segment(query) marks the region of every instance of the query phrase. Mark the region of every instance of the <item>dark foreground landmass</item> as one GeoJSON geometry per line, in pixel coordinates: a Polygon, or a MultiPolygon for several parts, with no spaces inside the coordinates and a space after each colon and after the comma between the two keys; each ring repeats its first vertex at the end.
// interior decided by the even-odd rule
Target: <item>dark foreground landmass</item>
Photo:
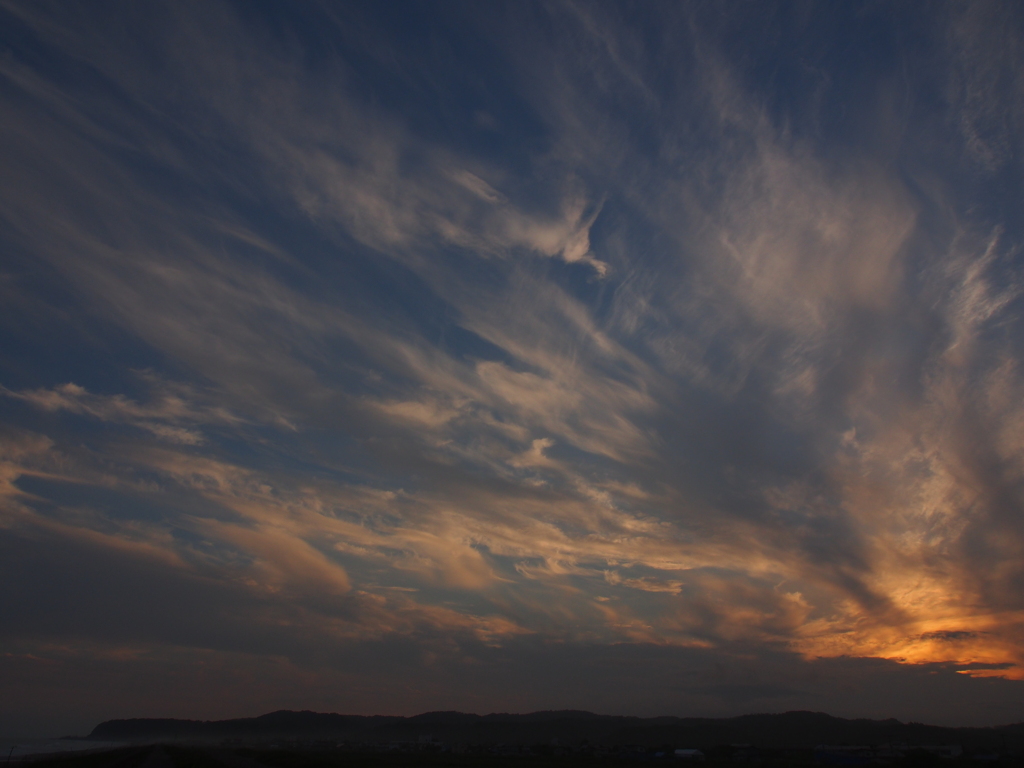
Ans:
{"type": "Polygon", "coordinates": [[[602,750],[586,745],[573,749],[556,750],[552,744],[517,749],[507,746],[480,747],[459,753],[442,749],[436,743],[415,749],[366,750],[328,744],[266,748],[164,745],[135,745],[97,753],[33,759],[31,768],[599,768],[629,768],[644,765],[654,768],[798,768],[819,768],[823,766],[880,765],[892,768],[1024,768],[1024,758],[1010,755],[962,755],[945,759],[935,750],[912,749],[902,752],[831,752],[807,749],[761,749],[724,744],[698,759],[680,757],[666,748],[645,750],[634,745],[623,749],[602,750]]]}
{"type": "Polygon", "coordinates": [[[218,721],[158,719],[111,720],[98,725],[87,738],[99,741],[268,746],[274,743],[296,745],[329,744],[336,747],[401,750],[435,748],[447,751],[480,747],[551,747],[557,751],[635,746],[648,750],[666,747],[710,750],[727,745],[745,744],[760,750],[812,749],[819,745],[896,745],[900,747],[959,745],[964,753],[996,755],[1024,754],[1024,723],[988,728],[950,728],[889,720],[846,719],[810,712],[750,715],[720,719],[663,717],[649,718],[597,715],[589,712],[571,711],[478,715],[455,712],[433,712],[411,717],[359,716],[305,712],[280,711],[258,717],[218,721]]]}
{"type": "Polygon", "coordinates": [[[575,766],[652,764],[709,768],[812,768],[818,766],[886,765],[895,768],[1024,768],[1024,723],[990,728],[949,728],[890,720],[848,720],[821,713],[797,712],[729,718],[621,717],[574,711],[479,715],[438,711],[413,717],[362,716],[282,711],[253,718],[218,721],[158,719],[111,720],[98,725],[87,738],[97,742],[121,742],[122,747],[72,755],[53,755],[22,759],[38,768],[415,768],[571,768],[575,766]]]}

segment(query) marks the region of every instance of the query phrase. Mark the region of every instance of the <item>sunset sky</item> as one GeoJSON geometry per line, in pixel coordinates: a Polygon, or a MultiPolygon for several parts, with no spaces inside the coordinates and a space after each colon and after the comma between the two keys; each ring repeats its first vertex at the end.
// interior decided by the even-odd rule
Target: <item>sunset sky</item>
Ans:
{"type": "Polygon", "coordinates": [[[60,2],[0,1],[0,735],[63,735],[114,717],[238,718],[283,708],[367,714],[585,709],[608,714],[716,716],[801,709],[959,725],[1024,721],[1024,7],[1015,2],[252,2],[60,2]]]}

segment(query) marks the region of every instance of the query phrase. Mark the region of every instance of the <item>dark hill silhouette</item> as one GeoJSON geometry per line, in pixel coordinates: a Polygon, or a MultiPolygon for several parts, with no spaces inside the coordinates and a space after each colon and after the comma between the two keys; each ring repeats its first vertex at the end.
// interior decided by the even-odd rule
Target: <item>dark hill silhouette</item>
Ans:
{"type": "Polygon", "coordinates": [[[359,716],[283,710],[253,718],[213,721],[162,719],[111,720],[98,725],[87,738],[105,741],[210,743],[235,740],[252,743],[285,739],[302,741],[329,740],[368,743],[413,742],[431,739],[448,743],[481,744],[533,744],[546,743],[579,744],[585,740],[591,744],[660,746],[667,744],[705,749],[722,744],[748,743],[761,748],[810,748],[817,744],[877,745],[902,743],[910,745],[959,744],[971,752],[1024,753],[1024,724],[987,728],[951,728],[894,720],[843,719],[823,713],[799,711],[776,714],[753,714],[730,718],[701,718],[608,716],[579,711],[550,711],[521,714],[495,713],[483,716],[458,712],[430,712],[412,717],[382,716],[359,716]]]}

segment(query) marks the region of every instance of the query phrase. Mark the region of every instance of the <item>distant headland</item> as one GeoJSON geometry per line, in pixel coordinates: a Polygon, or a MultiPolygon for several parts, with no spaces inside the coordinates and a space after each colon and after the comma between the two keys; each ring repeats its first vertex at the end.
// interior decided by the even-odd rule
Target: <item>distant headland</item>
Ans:
{"type": "Polygon", "coordinates": [[[633,746],[647,750],[671,746],[698,749],[808,750],[825,745],[843,745],[846,750],[858,745],[885,745],[904,749],[940,745],[958,745],[967,754],[1012,754],[1024,752],[1024,723],[993,727],[950,728],[895,720],[845,719],[818,712],[796,711],[777,714],[753,714],[729,718],[611,716],[573,710],[536,712],[528,714],[469,714],[458,712],[430,712],[415,716],[360,716],[283,710],[251,718],[211,721],[167,719],[130,719],[106,721],[96,726],[87,738],[92,740],[143,743],[267,744],[271,742],[382,745],[462,745],[554,745],[570,749],[633,746]]]}

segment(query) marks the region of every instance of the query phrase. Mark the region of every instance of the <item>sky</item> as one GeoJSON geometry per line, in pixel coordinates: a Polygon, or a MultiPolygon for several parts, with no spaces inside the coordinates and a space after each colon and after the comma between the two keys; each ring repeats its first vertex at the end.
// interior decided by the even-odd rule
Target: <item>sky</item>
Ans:
{"type": "Polygon", "coordinates": [[[572,708],[611,714],[720,716],[801,709],[961,726],[1024,721],[1024,8],[1016,2],[225,2],[1,2],[0,38],[0,735],[65,735],[114,717],[242,718],[282,708],[405,716],[425,711],[514,712],[572,708]]]}

